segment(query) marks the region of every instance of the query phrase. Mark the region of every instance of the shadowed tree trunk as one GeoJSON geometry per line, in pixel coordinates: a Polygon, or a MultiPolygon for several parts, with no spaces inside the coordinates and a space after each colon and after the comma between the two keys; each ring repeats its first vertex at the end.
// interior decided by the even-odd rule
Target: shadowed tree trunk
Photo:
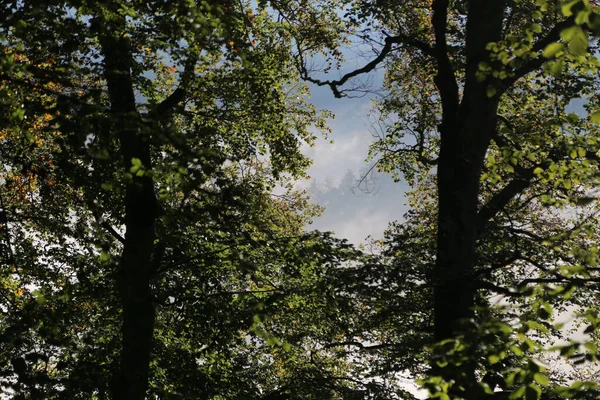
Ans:
{"type": "Polygon", "coordinates": [[[504,10],[504,1],[470,1],[467,28],[467,59],[466,74],[462,99],[458,99],[458,88],[449,60],[444,36],[447,23],[445,13],[447,5],[438,0],[435,6],[434,25],[436,32],[436,51],[440,65],[436,82],[442,96],[443,117],[440,129],[441,144],[438,168],[438,206],[439,210],[436,269],[435,302],[435,341],[452,337],[456,334],[460,320],[469,317],[475,300],[475,288],[470,275],[474,264],[478,225],[479,183],[487,149],[496,126],[498,100],[487,95],[487,89],[490,82],[477,80],[476,73],[480,62],[489,60],[489,54],[485,47],[488,43],[500,40],[504,10]]]}
{"type": "MultiPolygon", "coordinates": [[[[500,40],[505,6],[504,1],[473,0],[469,2],[466,45],[467,53],[465,77],[462,100],[458,98],[458,86],[450,63],[446,41],[447,13],[448,2],[444,0],[435,0],[433,20],[436,38],[435,49],[439,67],[435,82],[441,94],[443,112],[440,133],[441,142],[438,166],[438,222],[437,253],[434,278],[434,338],[436,342],[453,337],[461,333],[461,324],[471,317],[476,295],[476,287],[472,275],[474,267],[478,225],[479,184],[487,150],[496,125],[498,101],[495,96],[489,97],[487,89],[491,82],[478,80],[476,75],[480,61],[489,61],[489,53],[485,48],[488,43],[500,40]]],[[[469,365],[464,365],[462,371],[470,383],[474,383],[475,365],[475,360],[469,365]]],[[[449,379],[458,371],[439,369],[434,363],[432,373],[449,379]]]]}
{"type": "MultiPolygon", "coordinates": [[[[118,271],[118,286],[121,302],[123,319],[122,324],[122,346],[120,360],[120,368],[115,379],[112,399],[144,400],[148,386],[150,361],[155,315],[150,284],[152,273],[152,259],[155,236],[155,222],[157,215],[157,202],[152,178],[147,175],[141,176],[135,176],[126,182],[125,209],[125,220],[126,230],[123,250],[118,271]]],[[[104,20],[94,21],[100,24],[100,35],[110,102],[110,114],[112,125],[119,139],[124,172],[129,171],[133,159],[140,160],[144,170],[151,170],[150,144],[141,130],[141,119],[136,107],[132,78],[130,71],[132,59],[127,38],[123,35],[126,19],[116,13],[104,20]]]]}

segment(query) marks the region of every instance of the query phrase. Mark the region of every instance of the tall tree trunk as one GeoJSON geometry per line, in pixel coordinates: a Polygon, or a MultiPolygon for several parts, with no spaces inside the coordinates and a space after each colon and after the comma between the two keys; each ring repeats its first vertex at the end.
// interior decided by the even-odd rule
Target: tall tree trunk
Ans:
{"type": "MultiPolygon", "coordinates": [[[[462,100],[457,108],[447,82],[449,75],[441,67],[435,81],[442,95],[444,112],[440,129],[441,141],[437,179],[439,202],[438,226],[434,297],[434,336],[436,342],[457,336],[461,333],[461,322],[473,316],[472,310],[475,303],[476,289],[472,276],[475,259],[478,221],[479,183],[487,150],[496,125],[498,99],[488,96],[487,87],[494,82],[478,80],[476,74],[480,62],[489,60],[489,54],[485,47],[490,42],[498,41],[501,35],[505,4],[503,0],[470,0],[469,5],[467,27],[467,62],[462,100]]],[[[470,379],[474,377],[474,365],[464,366],[464,371],[470,379]]],[[[452,371],[443,371],[434,366],[434,374],[446,375],[452,371]]],[[[438,42],[444,39],[437,37],[438,42]]]]}
{"type": "MultiPolygon", "coordinates": [[[[150,284],[153,271],[152,259],[155,236],[155,222],[157,214],[157,202],[152,177],[147,176],[135,176],[126,183],[125,212],[126,231],[123,250],[118,271],[118,282],[123,315],[122,328],[122,347],[120,359],[120,367],[113,390],[113,400],[145,400],[149,377],[149,366],[151,354],[155,315],[150,284]]],[[[129,171],[133,159],[139,159],[146,170],[151,169],[150,144],[141,131],[142,124],[136,105],[133,84],[130,71],[132,59],[127,38],[123,34],[125,26],[125,18],[116,13],[101,22],[102,26],[100,35],[110,102],[110,112],[113,126],[119,138],[124,171],[129,171]]]]}

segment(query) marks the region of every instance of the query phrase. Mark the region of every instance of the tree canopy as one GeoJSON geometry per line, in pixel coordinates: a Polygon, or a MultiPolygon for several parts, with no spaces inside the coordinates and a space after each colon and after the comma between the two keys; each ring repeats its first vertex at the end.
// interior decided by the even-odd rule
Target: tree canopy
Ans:
{"type": "MultiPolygon", "coordinates": [[[[598,244],[599,114],[597,41],[600,25],[596,4],[589,1],[506,0],[360,1],[337,0],[257,2],[205,1],[143,2],[3,1],[0,10],[0,271],[0,388],[8,397],[20,399],[413,399],[399,377],[408,375],[440,400],[598,398],[599,383],[563,366],[596,363],[598,331],[598,244]],[[305,177],[310,161],[300,150],[328,132],[329,112],[316,109],[309,101],[309,84],[329,87],[339,99],[360,89],[360,77],[380,67],[385,71],[384,95],[375,103],[377,139],[369,151],[379,170],[411,184],[410,211],[366,251],[328,233],[305,229],[320,210],[293,182],[305,177]],[[354,71],[330,78],[344,66],[345,47],[361,41],[375,50],[371,59],[354,71]],[[575,313],[587,336],[579,340],[557,320],[566,313],[575,313]]],[[[351,172],[342,180],[345,187],[356,179],[351,172]]]]}

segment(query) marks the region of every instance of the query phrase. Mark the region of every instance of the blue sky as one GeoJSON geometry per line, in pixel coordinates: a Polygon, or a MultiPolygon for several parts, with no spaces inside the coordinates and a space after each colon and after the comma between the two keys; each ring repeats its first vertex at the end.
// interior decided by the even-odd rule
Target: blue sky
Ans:
{"type": "MultiPolygon", "coordinates": [[[[374,190],[370,193],[348,187],[341,187],[340,182],[349,169],[358,177],[373,163],[366,162],[369,144],[374,140],[370,132],[368,113],[372,110],[374,96],[336,99],[332,94],[329,88],[313,86],[311,101],[319,108],[332,110],[337,117],[329,122],[333,132],[328,140],[320,138],[313,148],[305,147],[304,152],[314,160],[308,175],[322,187],[328,182],[336,186],[336,193],[324,193],[316,198],[317,202],[327,207],[323,216],[315,221],[311,228],[335,232],[337,237],[345,238],[355,244],[361,243],[368,235],[379,239],[390,221],[401,219],[406,210],[404,193],[408,187],[404,182],[394,183],[390,177],[384,174],[375,174],[374,190]],[[340,191],[344,192],[343,200],[346,204],[332,204],[331,196],[338,195],[340,191]]],[[[312,182],[306,181],[297,183],[299,187],[309,188],[312,182]]]]}

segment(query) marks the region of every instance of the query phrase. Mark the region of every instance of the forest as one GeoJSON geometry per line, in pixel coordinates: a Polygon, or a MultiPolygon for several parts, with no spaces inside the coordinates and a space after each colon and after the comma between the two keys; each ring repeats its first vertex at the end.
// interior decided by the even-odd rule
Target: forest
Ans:
{"type": "Polygon", "coordinates": [[[600,4],[595,0],[107,0],[0,0],[0,399],[170,400],[174,399],[249,400],[336,399],[543,400],[600,398],[598,351],[600,344],[600,61],[600,4]],[[371,111],[375,139],[367,150],[373,169],[355,177],[350,170],[337,188],[308,187],[310,159],[304,151],[330,135],[333,112],[316,106],[309,93],[316,88],[329,90],[339,104],[378,89],[371,111]],[[380,238],[358,246],[333,233],[311,229],[311,222],[324,211],[314,200],[325,196],[341,218],[354,218],[348,185],[360,189],[375,170],[408,187],[406,215],[390,222],[380,238]],[[382,89],[369,84],[370,76],[379,71],[383,77],[382,89]]]}

